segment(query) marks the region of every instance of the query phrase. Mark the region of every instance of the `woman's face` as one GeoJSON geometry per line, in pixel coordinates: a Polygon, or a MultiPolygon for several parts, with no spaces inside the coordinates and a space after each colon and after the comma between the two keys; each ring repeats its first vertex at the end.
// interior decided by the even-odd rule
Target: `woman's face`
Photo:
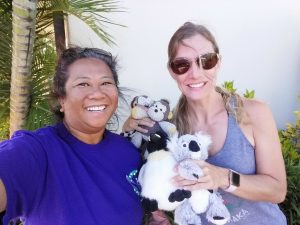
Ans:
{"type": "Polygon", "coordinates": [[[108,121],[116,109],[118,101],[118,91],[111,71],[107,64],[98,59],[92,58],[83,58],[85,59],[80,59],[71,64],[68,69],[68,79],[65,85],[66,96],[59,99],[64,115],[64,121],[69,128],[71,130],[82,133],[89,134],[93,134],[103,132],[108,121]]]}
{"type": "Polygon", "coordinates": [[[201,35],[196,35],[192,37],[187,39],[186,39],[178,46],[177,53],[174,58],[173,61],[181,57],[189,59],[192,63],[190,69],[182,75],[178,75],[173,72],[169,66],[169,71],[173,78],[176,82],[183,95],[185,95],[188,100],[195,101],[200,100],[204,98],[210,94],[214,90],[216,83],[216,78],[217,72],[219,68],[220,62],[218,62],[213,68],[206,70],[203,69],[202,65],[198,66],[196,62],[196,58],[207,53],[215,53],[213,46],[213,44],[201,35]]]}

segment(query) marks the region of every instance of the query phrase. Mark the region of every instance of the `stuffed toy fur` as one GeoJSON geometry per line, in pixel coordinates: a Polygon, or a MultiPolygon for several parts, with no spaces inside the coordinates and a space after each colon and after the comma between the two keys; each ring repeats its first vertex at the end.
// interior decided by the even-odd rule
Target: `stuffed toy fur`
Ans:
{"type": "MultiPolygon", "coordinates": [[[[191,196],[176,208],[174,216],[175,218],[175,222],[181,225],[186,225],[190,224],[199,225],[201,224],[201,218],[196,214],[205,213],[207,220],[218,225],[227,223],[230,218],[230,214],[223,202],[222,198],[218,193],[204,189],[200,190],[196,190],[192,191],[191,196]]],[[[179,137],[177,133],[171,138],[167,145],[167,147],[173,155],[178,163],[178,173],[183,177],[190,180],[196,180],[203,175],[202,169],[194,162],[187,159],[204,160],[208,159],[208,149],[211,142],[211,137],[200,132],[195,133],[194,135],[186,134],[179,137]]]]}
{"type": "Polygon", "coordinates": [[[174,168],[178,164],[178,173],[184,178],[192,180],[196,180],[203,175],[202,169],[197,164],[185,159],[200,159],[205,160],[208,156],[208,148],[211,143],[210,137],[199,132],[194,135],[187,134],[180,137],[176,134],[168,140],[168,136],[163,133],[157,133],[150,136],[150,140],[146,146],[149,152],[146,163],[141,168],[138,179],[141,185],[141,189],[142,204],[146,212],[160,209],[170,211],[175,210],[174,214],[175,222],[179,225],[201,225],[201,220],[198,214],[206,212],[206,216],[209,221],[215,224],[224,224],[229,220],[230,215],[221,198],[216,192],[211,192],[204,189],[203,190],[187,191],[174,186],[169,180],[176,175],[174,168]]]}
{"type": "Polygon", "coordinates": [[[157,209],[161,209],[169,211],[175,210],[182,202],[186,198],[191,197],[191,192],[180,189],[174,186],[169,180],[176,175],[174,168],[177,163],[171,152],[166,149],[168,137],[164,132],[158,132],[150,135],[150,139],[147,143],[147,147],[148,153],[147,159],[140,170],[138,180],[141,186],[141,190],[142,204],[146,214],[157,210],[157,209]]]}
{"type": "Polygon", "coordinates": [[[169,136],[175,133],[176,129],[175,125],[169,122],[172,117],[172,113],[170,110],[170,106],[167,100],[163,99],[156,101],[151,100],[148,96],[143,95],[137,96],[132,100],[131,105],[131,116],[135,119],[140,119],[148,117],[155,122],[154,126],[149,128],[150,127],[143,127],[149,131],[146,133],[141,133],[136,131],[131,134],[130,135],[131,142],[138,148],[140,148],[143,140],[147,142],[150,140],[150,135],[159,132],[164,132],[169,136]]]}

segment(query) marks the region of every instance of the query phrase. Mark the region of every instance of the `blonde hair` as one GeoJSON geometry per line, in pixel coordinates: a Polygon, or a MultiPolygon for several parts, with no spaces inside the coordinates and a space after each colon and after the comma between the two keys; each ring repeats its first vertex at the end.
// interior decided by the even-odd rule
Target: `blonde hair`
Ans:
{"type": "MultiPolygon", "coordinates": [[[[178,47],[182,42],[185,39],[198,35],[202,36],[212,43],[215,52],[219,54],[219,48],[215,39],[211,32],[204,26],[195,24],[191,22],[186,22],[174,33],[169,42],[168,48],[168,52],[169,62],[173,60],[176,55],[178,47]]],[[[179,133],[181,134],[192,133],[196,132],[193,127],[194,120],[193,116],[190,112],[186,98],[183,94],[179,100],[177,106],[175,107],[173,121],[177,127],[179,133]]],[[[243,115],[243,105],[241,97],[238,94],[230,92],[220,87],[216,86],[216,92],[220,93],[222,97],[224,102],[224,106],[228,113],[233,115],[239,123],[242,121],[243,115]]]]}
{"type": "MultiPolygon", "coordinates": [[[[188,133],[193,133],[197,131],[195,130],[194,129],[194,120],[193,116],[189,111],[189,106],[185,96],[183,95],[182,94],[174,110],[174,116],[173,123],[175,124],[180,135],[188,133]]],[[[215,87],[216,92],[220,93],[223,99],[224,105],[225,108],[228,113],[234,116],[238,123],[241,123],[244,117],[243,104],[241,96],[235,93],[231,92],[228,91],[223,88],[216,86],[216,89],[215,87]]]]}

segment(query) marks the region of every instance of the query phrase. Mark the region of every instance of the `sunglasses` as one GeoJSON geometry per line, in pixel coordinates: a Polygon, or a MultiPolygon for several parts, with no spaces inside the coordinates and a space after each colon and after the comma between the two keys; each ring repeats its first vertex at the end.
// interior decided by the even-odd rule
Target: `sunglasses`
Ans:
{"type": "MultiPolygon", "coordinates": [[[[219,60],[219,54],[217,53],[208,53],[198,56],[195,60],[196,64],[200,67],[200,63],[204,70],[208,70],[213,68],[214,67],[215,67],[219,60]]],[[[182,58],[177,58],[175,59],[171,62],[169,64],[170,67],[174,74],[181,75],[185,73],[189,70],[192,65],[192,61],[191,59],[180,57],[182,58]]]]}

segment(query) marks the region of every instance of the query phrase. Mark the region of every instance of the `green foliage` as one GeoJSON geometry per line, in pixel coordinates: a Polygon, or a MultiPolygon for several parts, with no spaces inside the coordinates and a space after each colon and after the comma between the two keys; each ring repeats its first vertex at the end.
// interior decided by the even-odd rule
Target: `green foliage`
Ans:
{"type": "MultiPolygon", "coordinates": [[[[223,87],[230,92],[235,93],[236,93],[237,89],[235,88],[234,87],[234,81],[226,81],[222,84],[222,88],[223,87]]],[[[255,91],[253,90],[249,91],[251,90],[246,89],[245,93],[242,95],[246,98],[250,99],[254,98],[255,95],[255,91]]]]}
{"type": "Polygon", "coordinates": [[[255,94],[255,91],[254,90],[250,91],[247,89],[246,90],[246,91],[243,95],[244,97],[250,99],[254,98],[255,94]]]}
{"type": "Polygon", "coordinates": [[[0,121],[0,141],[3,140],[7,139],[9,136],[9,121],[5,118],[1,118],[0,121]]]}
{"type": "MultiPolygon", "coordinates": [[[[288,186],[287,194],[286,198],[284,202],[280,204],[281,209],[282,209],[287,217],[289,224],[292,225],[300,224],[300,111],[295,111],[296,119],[296,124],[288,124],[286,130],[280,130],[279,133],[286,169],[288,186]]],[[[299,98],[300,101],[300,95],[299,98]]]]}
{"type": "Polygon", "coordinates": [[[222,88],[223,87],[230,92],[235,93],[237,89],[234,88],[234,81],[226,81],[222,84],[222,88]]]}
{"type": "Polygon", "coordinates": [[[11,63],[11,41],[12,37],[11,20],[12,16],[11,15],[12,5],[10,1],[1,1],[0,4],[0,63],[0,140],[6,139],[9,135],[9,105],[10,85],[11,63]]]}

